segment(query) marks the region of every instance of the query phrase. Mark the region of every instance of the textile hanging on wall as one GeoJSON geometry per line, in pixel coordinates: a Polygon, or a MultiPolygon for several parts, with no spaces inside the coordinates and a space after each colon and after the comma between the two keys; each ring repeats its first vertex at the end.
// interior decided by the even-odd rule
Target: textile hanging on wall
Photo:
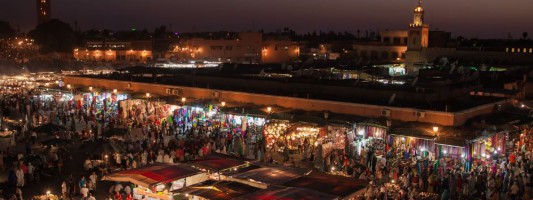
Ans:
{"type": "Polygon", "coordinates": [[[370,138],[376,138],[385,139],[386,134],[387,130],[385,128],[367,125],[360,125],[362,126],[357,126],[357,132],[359,133],[363,133],[365,139],[370,138]]]}

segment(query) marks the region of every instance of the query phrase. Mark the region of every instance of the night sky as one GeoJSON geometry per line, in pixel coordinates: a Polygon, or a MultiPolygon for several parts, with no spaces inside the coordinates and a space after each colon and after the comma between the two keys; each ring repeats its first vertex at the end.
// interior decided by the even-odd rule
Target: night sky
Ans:
{"type": "MultiPolygon", "coordinates": [[[[406,29],[407,25],[412,19],[412,12],[417,2],[413,0],[52,0],[52,16],[71,24],[76,20],[83,31],[92,28],[118,30],[134,28],[138,29],[147,28],[152,31],[156,26],[165,25],[174,32],[208,31],[231,30],[235,31],[258,30],[274,31],[288,26],[300,33],[314,30],[355,31],[359,29],[363,32],[368,29],[376,30],[395,29],[406,29]]],[[[436,29],[450,31],[456,36],[488,38],[505,38],[510,31],[514,38],[521,37],[522,32],[526,31],[533,35],[533,0],[428,0],[423,3],[426,13],[426,20],[432,30],[436,29]]],[[[35,0],[1,0],[0,5],[0,20],[7,20],[15,27],[19,26],[22,31],[32,30],[36,25],[35,0]]]]}

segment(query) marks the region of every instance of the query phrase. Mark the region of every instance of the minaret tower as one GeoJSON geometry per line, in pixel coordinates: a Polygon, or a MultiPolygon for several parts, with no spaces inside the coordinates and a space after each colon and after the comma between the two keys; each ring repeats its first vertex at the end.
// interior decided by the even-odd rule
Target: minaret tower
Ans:
{"type": "Polygon", "coordinates": [[[428,46],[429,25],[425,24],[424,23],[424,9],[422,8],[422,4],[421,0],[418,1],[418,5],[414,10],[414,14],[413,23],[409,24],[408,41],[408,50],[419,50],[428,46]]]}
{"type": "Polygon", "coordinates": [[[51,0],[36,0],[37,12],[37,20],[38,24],[40,24],[49,21],[51,18],[51,0]]]}

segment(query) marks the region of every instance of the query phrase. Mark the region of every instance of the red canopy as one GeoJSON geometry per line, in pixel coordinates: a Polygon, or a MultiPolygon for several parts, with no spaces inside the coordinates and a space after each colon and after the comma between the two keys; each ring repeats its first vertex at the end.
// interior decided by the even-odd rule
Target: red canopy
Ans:
{"type": "Polygon", "coordinates": [[[246,161],[238,159],[230,158],[225,157],[217,154],[211,154],[204,157],[200,160],[193,160],[188,162],[191,163],[191,164],[200,168],[206,169],[217,172],[220,171],[230,169],[234,167],[238,167],[246,164],[246,161]]]}
{"type": "Polygon", "coordinates": [[[304,199],[309,200],[335,200],[340,198],[333,195],[327,194],[317,191],[301,188],[284,187],[276,186],[272,186],[267,189],[261,190],[256,192],[236,198],[238,200],[246,200],[250,199],[261,200],[300,200],[304,199]]]}
{"type": "Polygon", "coordinates": [[[148,188],[151,186],[162,183],[167,183],[201,173],[200,171],[189,166],[184,164],[168,164],[158,163],[130,170],[126,170],[107,175],[102,178],[102,180],[114,181],[121,182],[129,182],[148,188]]]}

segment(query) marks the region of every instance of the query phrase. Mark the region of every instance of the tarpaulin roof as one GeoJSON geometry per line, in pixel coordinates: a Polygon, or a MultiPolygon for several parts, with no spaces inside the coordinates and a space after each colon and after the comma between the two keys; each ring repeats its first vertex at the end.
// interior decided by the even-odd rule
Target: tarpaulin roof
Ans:
{"type": "Polygon", "coordinates": [[[460,147],[464,147],[467,139],[463,137],[461,138],[457,138],[441,137],[437,137],[436,141],[435,142],[436,144],[450,146],[460,147]]]}
{"type": "Polygon", "coordinates": [[[246,161],[238,159],[228,158],[219,154],[211,154],[206,156],[199,160],[195,160],[189,161],[190,164],[197,167],[210,170],[213,171],[220,171],[233,168],[234,167],[242,166],[242,165],[246,164],[246,161]]]}
{"type": "Polygon", "coordinates": [[[422,139],[431,140],[432,140],[436,137],[432,135],[428,135],[425,130],[413,127],[414,128],[394,128],[390,133],[390,135],[403,136],[414,137],[422,139]]]}
{"type": "Polygon", "coordinates": [[[35,132],[44,133],[52,133],[60,131],[63,131],[68,130],[65,127],[51,123],[48,123],[37,127],[33,129],[35,132]]]}
{"type": "Polygon", "coordinates": [[[174,193],[178,193],[191,195],[200,197],[211,200],[227,200],[232,199],[248,194],[249,194],[257,191],[261,189],[254,187],[250,186],[242,183],[229,181],[219,181],[209,180],[202,183],[197,184],[193,185],[177,190],[171,191],[174,193]]]}
{"type": "Polygon", "coordinates": [[[266,165],[259,168],[250,170],[245,172],[236,174],[232,174],[231,177],[235,179],[247,180],[251,180],[253,181],[271,185],[281,185],[285,183],[308,174],[311,170],[307,169],[297,168],[278,166],[272,166],[266,165]]]}
{"type": "Polygon", "coordinates": [[[283,187],[278,186],[274,186],[267,189],[260,190],[251,194],[246,195],[236,198],[238,200],[246,200],[250,199],[261,200],[303,200],[301,199],[310,200],[330,200],[339,199],[339,197],[333,195],[327,194],[313,190],[303,188],[283,187]]]}
{"type": "Polygon", "coordinates": [[[161,183],[167,183],[201,173],[200,171],[187,165],[183,164],[168,164],[158,163],[130,170],[121,171],[104,176],[102,180],[122,182],[130,182],[143,187],[149,188],[154,185],[161,183]]]}
{"type": "Polygon", "coordinates": [[[103,153],[114,153],[123,150],[123,147],[112,140],[99,139],[97,140],[91,141],[83,143],[79,148],[83,149],[85,153],[92,155],[99,155],[103,153]]]}
{"type": "Polygon", "coordinates": [[[346,198],[363,189],[368,185],[368,181],[346,177],[340,176],[331,175],[323,173],[312,173],[311,175],[302,177],[289,182],[283,185],[286,186],[293,187],[304,188],[325,193],[336,196],[339,196],[343,198],[346,198]]]}

